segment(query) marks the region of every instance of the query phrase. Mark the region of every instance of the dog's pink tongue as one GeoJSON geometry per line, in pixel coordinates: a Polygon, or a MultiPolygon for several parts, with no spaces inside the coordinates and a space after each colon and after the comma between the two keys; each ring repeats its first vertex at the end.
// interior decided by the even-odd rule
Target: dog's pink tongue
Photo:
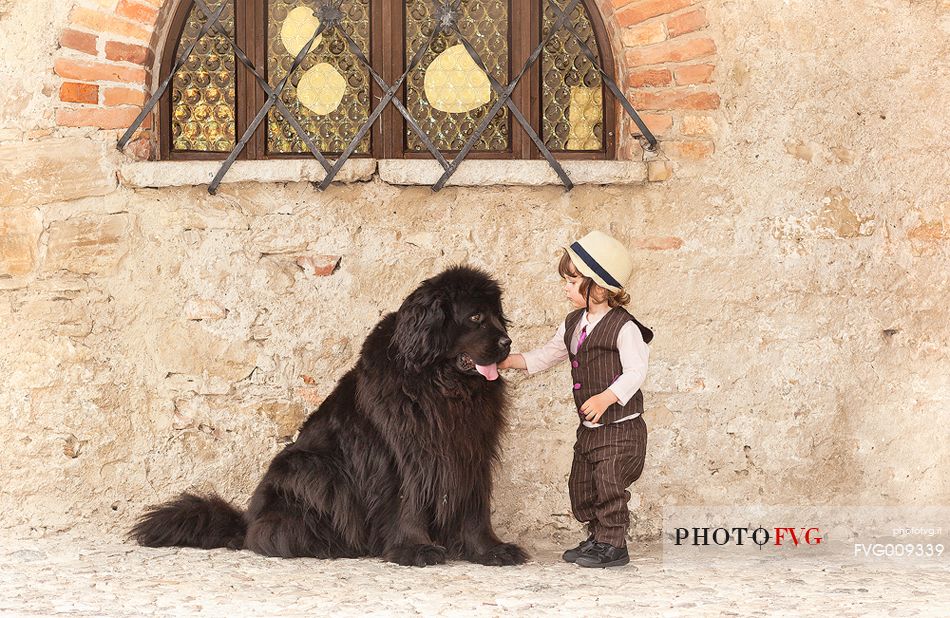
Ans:
{"type": "Polygon", "coordinates": [[[493,363],[493,364],[486,366],[476,365],[476,368],[479,373],[484,376],[487,380],[492,381],[496,380],[499,376],[497,368],[497,364],[493,363]]]}

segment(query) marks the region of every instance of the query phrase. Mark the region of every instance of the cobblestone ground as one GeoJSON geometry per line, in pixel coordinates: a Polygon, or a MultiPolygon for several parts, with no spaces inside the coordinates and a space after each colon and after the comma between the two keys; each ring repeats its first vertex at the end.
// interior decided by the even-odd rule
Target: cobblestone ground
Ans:
{"type": "Polygon", "coordinates": [[[638,548],[638,554],[628,567],[594,572],[559,562],[554,551],[535,551],[532,563],[516,568],[488,568],[460,562],[422,569],[402,567],[375,560],[286,560],[266,558],[248,552],[148,549],[118,542],[62,536],[35,540],[7,539],[0,546],[0,616],[148,616],[152,615],[257,616],[529,615],[550,616],[716,615],[929,616],[950,616],[950,571],[946,568],[927,568],[885,564],[794,564],[787,560],[768,563],[732,560],[663,563],[657,548],[638,548]]]}

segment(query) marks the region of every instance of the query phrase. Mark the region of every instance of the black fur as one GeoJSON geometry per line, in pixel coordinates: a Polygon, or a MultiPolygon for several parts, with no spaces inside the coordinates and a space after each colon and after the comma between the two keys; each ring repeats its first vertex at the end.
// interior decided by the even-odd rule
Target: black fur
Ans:
{"type": "Polygon", "coordinates": [[[215,495],[204,497],[189,493],[183,493],[177,498],[163,504],[150,507],[130,533],[142,545],[154,547],[167,546],[184,546],[208,549],[220,547],[241,548],[246,532],[242,513],[221,498],[215,495]]]}
{"type": "Polygon", "coordinates": [[[328,398],[305,422],[297,440],[275,457],[253,495],[244,517],[218,497],[202,498],[188,494],[146,512],[132,531],[133,538],[145,546],[242,547],[269,556],[309,556],[322,558],[378,556],[399,564],[425,566],[457,558],[490,565],[522,564],[528,556],[518,546],[500,541],[491,528],[492,465],[497,458],[505,404],[503,380],[488,381],[472,368],[468,358],[484,366],[507,357],[510,347],[498,284],[480,270],[458,266],[426,281],[407,297],[397,312],[386,315],[366,338],[357,365],[344,375],[328,398]]]}

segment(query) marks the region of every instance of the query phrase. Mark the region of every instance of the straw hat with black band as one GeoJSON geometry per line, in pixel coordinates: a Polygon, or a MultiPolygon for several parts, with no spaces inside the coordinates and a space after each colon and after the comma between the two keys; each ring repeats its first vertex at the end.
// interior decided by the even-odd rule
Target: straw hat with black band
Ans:
{"type": "Polygon", "coordinates": [[[573,243],[566,249],[576,269],[583,275],[589,277],[602,288],[615,292],[620,291],[632,274],[633,264],[628,252],[622,243],[601,231],[592,231],[579,240],[573,243]]]}

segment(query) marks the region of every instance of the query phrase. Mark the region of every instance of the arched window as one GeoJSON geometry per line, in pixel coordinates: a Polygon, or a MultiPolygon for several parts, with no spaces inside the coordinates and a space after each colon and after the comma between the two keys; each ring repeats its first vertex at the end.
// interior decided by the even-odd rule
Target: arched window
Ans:
{"type": "MultiPolygon", "coordinates": [[[[162,159],[223,158],[232,151],[268,98],[248,67],[236,60],[229,36],[273,88],[283,77],[320,22],[315,15],[321,0],[205,0],[212,12],[226,2],[218,27],[202,37],[172,80],[159,108],[162,159]]],[[[396,96],[435,147],[446,154],[458,151],[499,98],[456,34],[446,31],[428,43],[437,19],[433,0],[343,0],[340,24],[385,83],[393,84],[420,50],[428,46],[396,96]]],[[[551,37],[510,98],[548,149],[559,158],[614,158],[616,109],[598,71],[569,32],[563,28],[551,37]]],[[[281,101],[321,152],[329,156],[339,154],[364,128],[383,91],[337,29],[319,36],[281,94],[281,101]]],[[[527,58],[545,40],[557,17],[551,2],[564,9],[570,0],[461,0],[457,26],[492,75],[504,87],[520,70],[527,58]]],[[[392,104],[366,131],[353,155],[381,158],[432,158],[425,142],[392,104]]],[[[538,148],[504,105],[481,134],[467,158],[539,159],[538,148]]],[[[275,105],[248,140],[239,158],[258,159],[311,156],[308,147],[275,105]]],[[[208,17],[192,0],[183,0],[175,15],[164,47],[160,79],[168,78],[178,55],[196,40],[208,17]]],[[[580,0],[568,20],[608,75],[614,75],[614,65],[604,28],[593,0],[580,0]]]]}

